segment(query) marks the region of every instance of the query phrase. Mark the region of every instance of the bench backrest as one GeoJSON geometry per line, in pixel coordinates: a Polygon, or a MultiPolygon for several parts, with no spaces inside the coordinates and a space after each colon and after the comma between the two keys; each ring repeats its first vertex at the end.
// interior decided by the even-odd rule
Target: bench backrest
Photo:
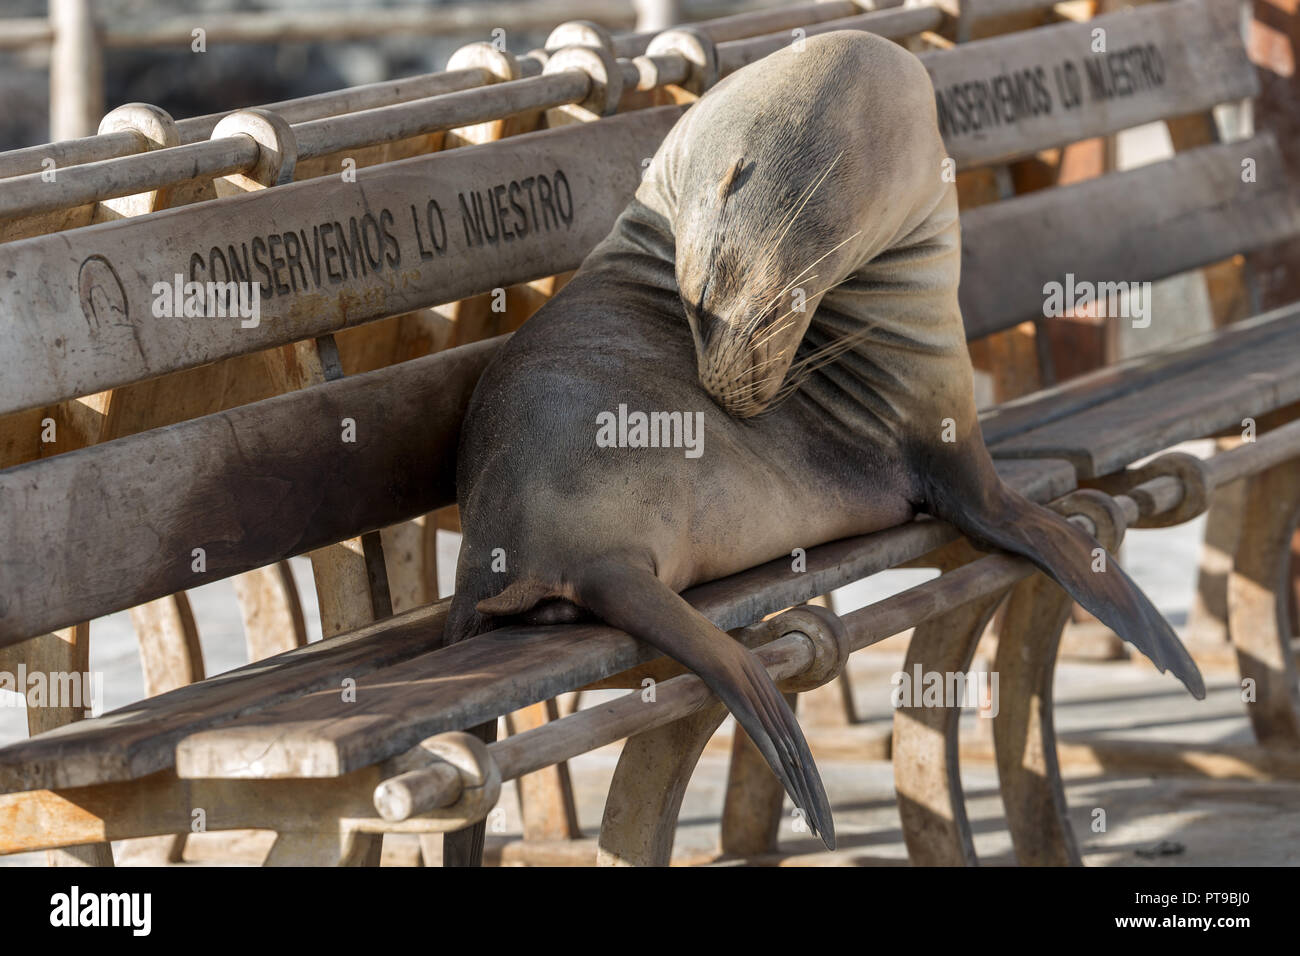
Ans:
{"type": "MultiPolygon", "coordinates": [[[[352,185],[332,177],[275,188],[275,202],[253,195],[0,246],[0,269],[23,279],[0,290],[0,311],[17,319],[0,329],[0,343],[21,367],[41,368],[42,374],[0,380],[0,412],[23,409],[134,381],[143,365],[153,376],[573,268],[605,232],[636,186],[642,165],[679,112],[667,107],[363,170],[352,185]],[[255,261],[255,243],[297,235],[297,262],[274,266],[282,288],[266,300],[258,328],[210,328],[195,335],[194,320],[154,319],[148,307],[156,272],[210,270],[216,261],[255,261]],[[474,211],[505,188],[543,175],[552,180],[552,212],[512,239],[487,240],[474,211]],[[355,220],[364,246],[367,214],[375,219],[384,248],[351,248],[347,267],[333,276],[319,253],[304,255],[326,224],[349,241],[355,220]],[[123,248],[152,272],[112,265],[123,248]]],[[[0,514],[16,553],[43,556],[6,571],[0,644],[244,570],[430,510],[451,500],[450,470],[460,411],[490,344],[460,355],[458,350],[0,473],[0,514]],[[342,418],[358,421],[363,447],[337,440],[342,418]],[[163,515],[124,537],[120,515],[163,515]],[[191,550],[211,540],[205,572],[193,572],[191,550]],[[265,492],[242,493],[249,481],[265,492]]],[[[974,338],[1007,326],[1042,308],[1042,282],[1067,270],[1139,281],[1181,271],[1299,230],[1300,216],[1280,197],[1281,166],[1268,139],[1195,151],[1162,164],[971,211],[963,223],[967,269],[961,294],[974,338]],[[1257,183],[1240,180],[1242,150],[1257,162],[1257,183]],[[1096,206],[1096,215],[1078,215],[1080,196],[1096,206]]],[[[1084,56],[1095,27],[1141,51],[1156,43],[1166,76],[1186,76],[1197,56],[1221,66],[1225,79],[1197,99],[1154,85],[1113,99],[1084,97],[1067,123],[1027,114],[1016,123],[1018,146],[1000,125],[997,140],[951,150],[968,163],[1019,155],[1185,110],[1202,109],[1252,93],[1239,37],[1211,29],[1220,8],[1189,0],[1048,30],[1053,42],[1044,48],[1033,34],[980,42],[924,56],[941,89],[999,87],[1000,62],[1022,70],[1084,56]]]]}

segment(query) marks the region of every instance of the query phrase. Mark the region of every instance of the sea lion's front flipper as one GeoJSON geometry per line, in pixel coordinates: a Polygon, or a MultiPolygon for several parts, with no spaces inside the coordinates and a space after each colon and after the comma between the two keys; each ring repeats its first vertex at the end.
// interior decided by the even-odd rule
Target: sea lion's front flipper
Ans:
{"type": "Polygon", "coordinates": [[[1093,571],[1093,550],[1100,546],[1095,539],[1057,513],[1026,499],[1000,481],[982,446],[957,467],[933,470],[929,482],[929,510],[936,516],[948,521],[973,539],[1024,556],[1059,583],[1070,596],[1148,658],[1162,672],[1169,669],[1198,700],[1205,697],[1205,685],[1198,668],[1169,624],[1114,559],[1106,562],[1105,571],[1093,571]]]}
{"type": "Polygon", "coordinates": [[[754,654],[710,622],[649,571],[617,565],[604,565],[579,575],[576,588],[581,603],[603,620],[651,644],[697,674],[730,711],[749,736],[828,849],[834,849],[835,841],[831,811],[822,782],[800,727],[778,689],[754,654]]]}

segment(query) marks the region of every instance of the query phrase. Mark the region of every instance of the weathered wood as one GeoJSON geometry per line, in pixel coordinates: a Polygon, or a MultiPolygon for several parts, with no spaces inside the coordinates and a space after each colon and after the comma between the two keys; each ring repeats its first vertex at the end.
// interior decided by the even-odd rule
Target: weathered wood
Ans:
{"type": "MultiPolygon", "coordinates": [[[[342,704],[330,691],[306,695],[187,738],[176,749],[179,772],[186,776],[333,776],[387,758],[435,734],[474,725],[653,659],[656,653],[620,632],[593,624],[559,628],[506,627],[447,648],[401,662],[357,681],[357,703],[342,704]]],[[[1033,566],[1023,559],[995,554],[843,618],[855,648],[863,647],[1015,583],[1030,573],[1033,566]]],[[[817,548],[808,552],[809,571],[797,577],[814,592],[787,602],[784,588],[766,585],[773,573],[760,568],[732,576],[720,590],[708,585],[683,592],[686,599],[722,628],[742,626],[820,592],[812,569],[823,562],[817,548]]],[[[912,538],[919,556],[934,549],[925,538],[912,538]]],[[[895,533],[883,532],[857,541],[894,541],[895,533]]]]}
{"type": "Polygon", "coordinates": [[[306,624],[291,570],[287,562],[281,561],[262,568],[235,576],[232,580],[240,608],[249,660],[257,661],[306,644],[307,640],[306,624]]]}
{"type": "MultiPolygon", "coordinates": [[[[393,611],[379,530],[371,530],[359,538],[333,544],[313,552],[311,558],[323,636],[328,637],[391,617],[393,611]]],[[[254,193],[290,181],[302,148],[296,131],[292,131],[284,120],[264,113],[237,113],[220,122],[213,132],[214,137],[244,132],[258,142],[262,156],[255,170],[213,183],[218,195],[234,195],[241,191],[254,193]]],[[[342,378],[343,374],[334,337],[326,335],[264,353],[270,374],[282,390],[307,388],[342,378]]],[[[299,836],[280,833],[268,858],[268,864],[305,864],[313,860],[320,847],[304,843],[299,836]]],[[[340,851],[343,861],[356,865],[378,865],[382,852],[382,835],[357,835],[340,851]]],[[[293,588],[292,578],[281,561],[280,587],[293,588]]],[[[270,606],[292,605],[296,600],[296,591],[270,606]]],[[[280,627],[298,622],[280,620],[280,627]]],[[[247,596],[261,596],[256,590],[247,596]]]]}
{"type": "MultiPolygon", "coordinates": [[[[172,772],[156,773],[128,783],[0,796],[0,855],[30,848],[54,847],[82,842],[105,841],[190,832],[197,819],[194,811],[201,810],[205,830],[268,828],[307,836],[344,833],[340,816],[356,821],[372,819],[375,826],[383,824],[371,804],[372,791],[382,778],[382,767],[373,767],[344,779],[325,781],[190,781],[177,779],[172,772]]],[[[305,852],[300,838],[285,848],[297,853],[305,852]]],[[[338,861],[316,856],[309,861],[318,864],[338,861]]]]}
{"type": "MultiPolygon", "coordinates": [[[[41,373],[0,378],[0,413],[37,406],[139,380],[142,365],[152,376],[327,333],[344,327],[572,269],[607,232],[640,181],[642,157],[651,155],[680,112],[673,106],[515,138],[509,142],[441,153],[359,171],[355,184],[329,177],[278,187],[278,202],[269,204],[256,194],[230,198],[199,211],[183,208],[74,233],[23,240],[0,247],[0,275],[13,274],[0,290],[0,311],[12,318],[0,330],[0,345],[15,367],[39,368],[41,373]],[[248,244],[262,250],[271,237],[293,234],[309,246],[321,226],[334,223],[361,258],[333,257],[316,272],[299,260],[299,270],[277,265],[272,296],[262,300],[259,326],[241,329],[239,320],[195,322],[193,318],[152,317],[153,284],[180,274],[200,280],[223,279],[219,264],[232,246],[239,261],[248,244]],[[522,236],[475,239],[476,224],[462,224],[459,203],[540,175],[546,176],[551,199],[522,236]],[[361,230],[373,221],[393,242],[381,241],[367,265],[349,238],[351,221],[361,230]],[[427,219],[431,200],[442,210],[447,232],[430,235],[427,219]],[[550,180],[563,178],[568,190],[558,202],[550,180]],[[149,270],[128,268],[128,262],[149,262],[149,270]],[[437,254],[434,239],[444,243],[445,254],[437,254]]],[[[248,281],[264,281],[251,266],[248,281]]]]}
{"type": "Polygon", "coordinates": [[[1297,313],[1296,307],[1285,307],[1192,339],[1182,347],[1119,362],[1032,396],[980,413],[981,429],[989,446],[994,447],[1036,427],[1047,426],[1112,400],[1134,395],[1164,379],[1196,374],[1197,370],[1245,349],[1271,350],[1270,341],[1282,341],[1293,331],[1290,322],[1297,313]]]}
{"type": "Polygon", "coordinates": [[[728,714],[722,703],[713,703],[688,717],[629,738],[620,756],[607,798],[599,838],[597,863],[603,866],[665,866],[669,864],[682,799],[694,768],[707,742],[728,714]]]}
{"type": "Polygon", "coordinates": [[[298,648],[269,661],[257,662],[122,708],[93,721],[73,724],[0,749],[0,791],[78,787],[100,782],[136,779],[173,766],[175,742],[194,731],[323,687],[342,695],[347,679],[356,680],[373,670],[424,652],[439,645],[448,604],[447,600],[351,633],[298,648]]]}
{"type": "MultiPolygon", "coordinates": [[[[133,608],[130,615],[138,638],[146,694],[156,694],[203,677],[202,655],[196,626],[184,592],[133,608]]],[[[94,413],[64,435],[63,449],[115,439],[134,424],[141,414],[137,396],[106,393],[88,398],[84,405],[94,413]]],[[[89,623],[31,642],[36,653],[30,663],[37,671],[85,673],[89,679],[89,623]]],[[[163,111],[136,103],[112,111],[100,125],[101,132],[127,131],[141,141],[146,150],[164,149],[178,142],[175,125],[163,111]]],[[[169,190],[159,190],[102,204],[94,209],[94,218],[101,221],[150,213],[165,207],[170,199],[169,190]]],[[[47,853],[50,865],[113,865],[112,850],[107,844],[94,844],[47,853]]],[[[33,735],[89,716],[91,701],[83,701],[84,709],[62,708],[29,712],[29,730],[33,735]]],[[[164,862],[180,861],[184,838],[167,837],[156,849],[164,862]]],[[[166,404],[174,397],[164,391],[155,404],[166,404]]]]}
{"type": "Polygon", "coordinates": [[[0,611],[0,645],[267,564],[430,511],[454,498],[454,460],[460,420],[475,381],[495,348],[491,342],[446,352],[98,446],[0,472],[0,538],[33,558],[2,570],[5,605],[0,611]],[[345,418],[355,422],[355,442],[344,442],[345,418]],[[61,540],[58,552],[50,552],[49,540],[61,540]]]}
{"type": "Polygon", "coordinates": [[[1194,371],[1155,381],[1139,393],[1111,398],[1077,414],[1025,432],[994,445],[994,456],[1026,458],[1040,455],[1071,460],[1083,478],[1109,474],[1142,457],[1185,440],[1212,436],[1225,429],[1240,429],[1243,418],[1261,416],[1300,400],[1300,311],[1283,318],[1287,332],[1255,347],[1236,351],[1196,367],[1194,371]]]}
{"type": "Polygon", "coordinates": [[[1285,169],[1272,137],[1265,135],[1240,143],[1217,145],[1181,153],[1170,160],[1068,186],[1045,190],[971,210],[963,216],[963,278],[959,294],[968,339],[975,339],[1043,315],[1046,281],[1064,282],[1067,272],[1078,282],[1132,282],[1159,279],[1300,233],[1300,204],[1289,194],[1285,169]],[[1243,182],[1243,162],[1254,161],[1258,179],[1243,182]],[[1132,203],[1134,194],[1144,196],[1143,203],[1132,203]]]}
{"type": "MultiPolygon", "coordinates": [[[[1227,588],[1240,531],[1244,489],[1244,482],[1233,482],[1216,488],[1208,511],[1204,536],[1198,563],[1196,589],[1187,622],[1187,643],[1194,654],[1213,648],[1228,647],[1228,629],[1227,588]]],[[[1238,443],[1231,439],[1220,439],[1217,444],[1220,452],[1238,443]]]]}
{"type": "Polygon", "coordinates": [[[180,593],[132,608],[131,613],[139,644],[144,675],[145,696],[151,697],[203,679],[204,667],[197,627],[186,594],[180,593]]]}
{"type": "Polygon", "coordinates": [[[921,54],[937,92],[941,133],[958,168],[1000,162],[1172,116],[1183,115],[1255,95],[1259,85],[1237,30],[1237,4],[1220,0],[1176,0],[1100,17],[1084,23],[1066,23],[959,45],[950,50],[921,54]],[[1076,72],[1081,102],[1066,105],[1055,73],[1068,65],[1076,72]],[[1105,29],[1105,53],[1093,52],[1093,29],[1105,29]],[[1093,77],[1104,80],[1094,87],[1093,77]]]}
{"type": "MultiPolygon", "coordinates": [[[[360,678],[368,671],[427,650],[441,633],[445,601],[433,611],[421,610],[391,622],[291,652],[270,663],[251,666],[134,706],[126,712],[113,714],[91,727],[61,732],[59,738],[13,745],[0,751],[0,787],[7,789],[81,785],[94,780],[128,779],[171,765],[175,742],[192,730],[222,722],[315,688],[337,688],[342,677],[360,678]],[[370,651],[360,643],[370,634],[385,635],[370,651]]],[[[956,535],[935,521],[919,523],[810,550],[807,572],[792,575],[788,561],[778,561],[734,578],[697,588],[692,594],[695,604],[726,627],[737,627],[866,575],[926,553],[956,535]]],[[[1023,491],[1041,501],[1073,488],[1073,471],[1063,462],[1010,463],[1004,475],[1023,491]]],[[[579,641],[556,644],[556,653],[569,646],[595,671],[578,673],[576,687],[633,666],[643,659],[629,639],[615,645],[620,651],[599,662],[600,648],[579,641]]],[[[359,378],[320,387],[319,392],[358,384],[359,378]]],[[[418,375],[417,380],[447,381],[445,374],[418,375]]]]}
{"type": "MultiPolygon", "coordinates": [[[[896,706],[892,755],[896,790],[904,837],[913,866],[975,865],[977,861],[963,797],[958,766],[958,724],[962,706],[924,706],[916,701],[922,688],[912,687],[913,706],[896,706]]],[[[911,679],[918,670],[944,675],[969,672],[978,641],[1006,592],[1000,589],[976,600],[956,606],[917,627],[909,643],[902,673],[911,679]]],[[[969,563],[976,555],[965,541],[951,545],[936,558],[942,572],[969,563]]]]}
{"type": "MultiPolygon", "coordinates": [[[[205,676],[203,658],[197,626],[186,593],[179,593],[132,608],[130,613],[139,646],[146,698],[202,680],[205,676]]],[[[133,847],[136,860],[156,865],[182,862],[186,837],[180,834],[150,839],[146,844],[133,847]]]]}
{"type": "Polygon", "coordinates": [[[1015,851],[1020,865],[1077,866],[1082,863],[1068,818],[1056,753],[1052,691],[1057,647],[1073,603],[1056,583],[1042,574],[1036,574],[1012,588],[998,632],[998,645],[993,667],[1002,688],[998,712],[992,717],[1000,788],[1015,851]]]}
{"type": "MultiPolygon", "coordinates": [[[[385,763],[323,783],[298,780],[272,782],[182,781],[166,770],[135,781],[0,796],[0,854],[74,842],[85,834],[116,839],[183,831],[203,813],[201,823],[207,829],[242,829],[255,824],[294,834],[314,834],[330,843],[335,835],[350,839],[349,862],[368,865],[364,841],[353,840],[350,833],[425,833],[446,831],[448,822],[459,822],[460,815],[380,819],[372,803],[395,775],[404,775],[414,767],[427,767],[439,798],[447,782],[441,768],[428,767],[424,745],[385,763]],[[166,813],[148,813],[152,802],[166,802],[166,813]]],[[[563,728],[554,723],[492,745],[492,763],[500,767],[499,774],[489,771],[490,776],[518,777],[640,730],[654,730],[716,705],[707,688],[695,675],[685,675],[661,688],[659,706],[647,711],[639,700],[623,699],[600,713],[589,711],[571,717],[563,728]]],[[[814,648],[806,638],[790,635],[759,649],[758,656],[776,680],[803,672],[814,660],[814,648]]],[[[292,863],[295,852],[322,864],[336,861],[316,858],[311,841],[291,839],[269,863],[292,863]]]]}
{"type": "Polygon", "coordinates": [[[104,111],[104,87],[102,43],[93,0],[49,0],[50,26],[53,32],[50,64],[50,131],[53,139],[67,139],[86,136],[92,133],[104,111]]]}
{"type": "MultiPolygon", "coordinates": [[[[661,728],[708,708],[716,701],[705,684],[695,674],[683,673],[657,684],[653,701],[644,695],[642,689],[600,707],[579,711],[566,718],[489,745],[489,751],[504,779],[513,779],[629,736],[661,728]]],[[[807,637],[788,635],[757,648],[754,652],[776,682],[801,673],[813,662],[815,653],[807,637]]]]}
{"type": "MultiPolygon", "coordinates": [[[[343,677],[357,680],[356,701],[346,708],[377,732],[378,722],[386,725],[382,740],[361,727],[348,760],[384,759],[407,749],[406,737],[381,716],[394,700],[367,692],[363,676],[374,668],[417,655],[437,641],[446,607],[446,603],[368,629],[293,651],[268,664],[257,664],[141,703],[92,723],[0,750],[0,788],[13,789],[78,786],[97,781],[128,780],[170,766],[177,753],[176,744],[191,732],[328,687],[330,696],[341,693],[343,677]]],[[[414,674],[387,674],[382,686],[401,682],[415,689],[409,709],[395,701],[417,743],[422,727],[469,726],[491,714],[549,697],[567,684],[580,685],[654,656],[630,638],[605,628],[507,629],[440,651],[424,690],[434,689],[431,702],[412,679],[414,674]],[[438,713],[442,697],[455,695],[463,687],[458,710],[438,713]],[[467,674],[448,689],[447,673],[467,674]],[[515,669],[529,674],[529,686],[523,686],[515,669]]],[[[1033,571],[1027,561],[992,555],[945,578],[929,582],[845,618],[854,646],[863,647],[994,589],[1006,587],[1033,571]]],[[[291,740],[278,752],[264,745],[259,753],[235,760],[235,750],[259,728],[235,723],[233,738],[223,733],[210,748],[201,735],[181,746],[182,761],[192,757],[196,774],[209,777],[216,768],[233,775],[273,776],[284,771],[278,765],[291,755],[296,762],[288,773],[328,771],[339,766],[338,734],[313,771],[302,764],[303,751],[291,740]]],[[[523,773],[571,755],[567,751],[540,761],[529,733],[493,745],[507,750],[527,739],[529,749],[516,764],[523,773]]],[[[586,721],[601,717],[601,733],[609,731],[604,715],[586,710],[576,715],[586,721]]],[[[725,621],[726,610],[701,601],[696,605],[725,621]]],[[[661,706],[655,713],[671,720],[675,712],[661,706]]],[[[632,732],[638,724],[630,723],[612,738],[632,732]]],[[[277,733],[292,727],[271,719],[277,733]]],[[[318,729],[299,723],[303,732],[318,729]]]]}
{"type": "Polygon", "coordinates": [[[1236,649],[1243,685],[1242,696],[1257,740],[1263,745],[1293,747],[1300,745],[1300,695],[1292,636],[1294,629],[1289,606],[1292,537],[1300,517],[1300,460],[1292,460],[1246,479],[1240,532],[1228,585],[1229,634],[1236,649]],[[1253,696],[1247,698],[1247,680],[1253,696]]]}
{"type": "MultiPolygon", "coordinates": [[[[30,673],[59,674],[84,674],[90,677],[89,652],[90,624],[84,622],[71,628],[41,636],[11,649],[7,656],[25,664],[30,673]]],[[[46,851],[46,858],[48,866],[86,866],[109,867],[115,865],[111,847],[107,842],[89,842],[46,851]]],[[[82,720],[93,703],[83,698],[91,689],[82,684],[82,707],[64,706],[27,707],[28,733],[32,736],[82,720]]],[[[12,671],[11,660],[5,660],[6,669],[12,671]]]]}
{"type": "Polygon", "coordinates": [[[397,613],[437,601],[436,550],[427,547],[427,528],[433,516],[422,516],[415,519],[385,528],[381,532],[393,611],[397,613]]]}
{"type": "Polygon", "coordinates": [[[955,40],[961,44],[983,36],[1009,32],[1006,27],[1009,20],[1019,21],[1037,13],[1033,19],[1040,20],[1049,14],[1054,4],[1051,0],[963,0],[959,5],[959,16],[955,31],[955,40]]]}

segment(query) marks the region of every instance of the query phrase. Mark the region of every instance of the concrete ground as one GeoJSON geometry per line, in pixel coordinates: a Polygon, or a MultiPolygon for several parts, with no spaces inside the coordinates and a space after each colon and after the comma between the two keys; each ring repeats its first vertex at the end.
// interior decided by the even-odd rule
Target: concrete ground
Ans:
{"type": "MultiPolygon", "coordinates": [[[[1094,768],[1067,765],[1068,800],[1075,833],[1089,866],[1287,865],[1300,863],[1300,780],[1237,780],[1146,772],[1100,773],[1094,768]],[[1093,830],[1098,810],[1104,811],[1105,830],[1093,830]]],[[[879,757],[890,727],[889,677],[902,663],[904,643],[899,637],[855,656],[850,665],[855,701],[864,722],[847,731],[826,727],[815,710],[800,711],[834,808],[840,849],[831,855],[797,825],[788,803],[779,840],[789,862],[828,865],[904,864],[906,860],[888,760],[853,757],[854,753],[879,757]]],[[[1208,700],[1197,703],[1172,679],[1137,661],[1103,662],[1063,661],[1058,668],[1056,723],[1063,740],[1090,738],[1176,742],[1191,746],[1249,745],[1254,742],[1231,668],[1207,669],[1208,700]]],[[[1177,628],[1186,626],[1202,525],[1199,521],[1176,529],[1131,532],[1125,546],[1125,566],[1177,628]]],[[[685,797],[674,855],[682,862],[706,861],[716,847],[731,728],[729,720],[707,749],[685,797]]],[[[105,705],[108,710],[140,698],[142,685],[134,637],[126,613],[93,622],[92,669],[104,671],[105,705]]],[[[210,674],[244,663],[243,637],[230,583],[220,582],[190,592],[210,674]]],[[[977,851],[984,863],[1014,863],[992,763],[967,759],[961,772],[977,851]]],[[[589,839],[598,832],[603,800],[620,751],[616,744],[572,761],[580,822],[589,839]]],[[[185,856],[194,863],[258,862],[269,847],[270,833],[190,837],[185,856]]],[[[836,595],[841,612],[922,581],[930,571],[898,571],[876,576],[836,595]]],[[[489,834],[489,855],[518,860],[519,810],[513,788],[508,785],[500,801],[506,812],[503,831],[489,834]]],[[[15,696],[0,692],[12,706],[0,706],[0,744],[25,737],[25,713],[15,696]]],[[[413,863],[419,850],[414,838],[389,838],[384,855],[391,863],[413,863]]],[[[306,561],[293,562],[309,623],[315,618],[315,599],[306,561]]],[[[962,733],[977,742],[987,738],[989,724],[968,711],[962,733]]],[[[449,587],[456,542],[452,535],[443,542],[444,593],[449,587]]],[[[43,853],[0,857],[0,865],[43,865],[43,853]]],[[[139,847],[116,847],[122,864],[150,859],[139,847]]],[[[574,862],[594,858],[594,838],[571,852],[574,862]]]]}

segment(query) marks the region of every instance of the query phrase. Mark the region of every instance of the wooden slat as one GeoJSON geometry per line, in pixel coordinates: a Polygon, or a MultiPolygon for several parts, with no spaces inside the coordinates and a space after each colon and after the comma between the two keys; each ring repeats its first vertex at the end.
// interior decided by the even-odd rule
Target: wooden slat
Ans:
{"type": "MultiPolygon", "coordinates": [[[[589,249],[605,236],[639,183],[642,159],[652,155],[681,110],[665,107],[480,146],[401,161],[359,171],[354,184],[332,176],[279,187],[273,200],[253,193],[58,235],[37,237],[0,246],[0,348],[14,373],[0,377],[0,413],[38,406],[220,359],[311,337],[369,321],[576,268],[589,249]],[[347,264],[343,254],[318,262],[318,274],[300,251],[299,270],[277,266],[279,290],[262,301],[259,326],[241,329],[239,320],[153,317],[154,283],[190,273],[191,257],[211,260],[210,251],[250,248],[250,281],[265,281],[251,258],[273,236],[297,234],[299,246],[313,247],[317,227],[337,221],[349,243],[352,218],[361,226],[368,214],[382,220],[392,242],[380,238],[375,268],[347,264]],[[509,208],[509,185],[546,175],[552,194],[549,213],[539,198],[527,234],[496,242],[467,240],[459,203],[504,187],[498,197],[509,208]],[[445,254],[437,254],[425,215],[432,199],[440,205],[446,226],[445,254]],[[561,171],[573,200],[561,220],[551,181],[561,171]]],[[[287,248],[277,239],[276,256],[283,259],[287,248]]],[[[528,204],[528,196],[516,189],[515,199],[528,204]]]]}
{"type": "Polygon", "coordinates": [[[1298,313],[1296,306],[1289,306],[1192,339],[1183,347],[1134,358],[1102,368],[1064,384],[999,406],[981,415],[981,427],[986,443],[992,448],[1030,429],[1048,425],[1102,403],[1131,395],[1163,379],[1186,374],[1245,348],[1264,348],[1267,342],[1290,334],[1290,323],[1298,313]]]}
{"type": "Polygon", "coordinates": [[[73,787],[108,781],[136,779],[172,765],[175,742],[193,731],[320,688],[341,694],[344,678],[358,679],[371,671],[437,647],[450,601],[443,601],[350,633],[309,645],[132,704],[96,718],[67,725],[0,750],[0,791],[73,787]]]}
{"type": "Polygon", "coordinates": [[[1159,279],[1300,234],[1300,204],[1289,194],[1286,169],[1270,134],[1242,142],[1195,149],[1163,162],[1073,185],[1042,191],[971,210],[963,216],[962,278],[959,296],[968,339],[975,339],[1043,315],[1046,281],[1064,282],[1068,272],[1078,281],[1132,282],[1159,279]],[[1256,181],[1243,182],[1243,160],[1255,161],[1256,181]]]}
{"type": "Polygon", "coordinates": [[[1068,459],[1084,478],[1113,473],[1143,457],[1186,440],[1211,436],[1222,430],[1240,428],[1244,417],[1256,418],[1300,400],[1300,313],[1292,313],[1285,332],[1255,347],[1238,350],[1175,377],[1159,379],[1143,390],[1102,402],[1078,414],[1024,432],[994,447],[993,455],[1004,458],[1032,458],[1038,456],[1068,459]]]}
{"type": "MultiPolygon", "coordinates": [[[[11,551],[26,558],[0,567],[0,646],[266,564],[430,511],[454,501],[454,455],[460,419],[475,381],[499,343],[491,341],[454,350],[11,469],[0,474],[0,530],[11,551]],[[341,445],[340,422],[347,416],[357,423],[355,444],[341,445]],[[204,548],[205,571],[194,570],[194,548],[204,548]]],[[[1060,471],[1028,469],[1027,484],[1045,474],[1059,486],[1060,471]]],[[[790,598],[790,605],[813,595],[790,598]]]]}
{"type": "Polygon", "coordinates": [[[8,554],[22,557],[0,564],[0,646],[273,562],[431,511],[454,500],[454,460],[461,419],[476,380],[498,344],[492,341],[460,348],[0,472],[0,536],[8,554]],[[342,442],[342,419],[355,421],[355,443],[342,442]],[[195,571],[195,548],[204,548],[205,569],[195,571]]]}
{"type": "MultiPolygon", "coordinates": [[[[423,655],[441,632],[446,601],[435,611],[420,609],[378,625],[312,645],[131,706],[63,730],[0,750],[0,791],[78,786],[135,778],[172,765],[177,742],[189,734],[319,690],[311,706],[319,706],[325,696],[338,700],[342,677],[357,679],[357,703],[346,705],[363,725],[371,720],[379,698],[396,701],[387,691],[375,696],[364,679],[372,670],[423,655]]],[[[589,627],[514,628],[484,642],[481,637],[446,648],[423,679],[425,690],[437,693],[427,700],[412,700],[411,730],[449,700],[452,720],[465,727],[505,709],[515,709],[620,672],[654,657],[654,652],[612,628],[589,627]]],[[[921,556],[957,536],[951,528],[938,522],[925,521],[808,550],[806,572],[792,575],[786,559],[685,592],[689,601],[726,629],[740,626],[874,572],[921,556]]],[[[1058,497],[1075,487],[1073,471],[1065,462],[1003,462],[999,471],[1022,492],[1038,500],[1058,497]]],[[[244,735],[266,730],[260,723],[244,735]]]]}
{"type": "MultiPolygon", "coordinates": [[[[623,633],[596,625],[570,628],[506,628],[412,659],[358,682],[358,703],[342,706],[331,692],[303,696],[184,740],[177,748],[177,771],[183,776],[334,776],[398,752],[441,730],[462,728],[576,688],[658,656],[623,633]],[[257,767],[251,772],[246,757],[256,754],[257,767]]],[[[684,592],[684,597],[723,630],[743,626],[843,584],[930,551],[942,538],[917,529],[942,530],[938,522],[923,522],[808,550],[808,571],[793,575],[787,558],[684,592]]],[[[1049,465],[1047,472],[1069,483],[1064,473],[1049,465]]]]}
{"type": "Polygon", "coordinates": [[[940,127],[951,157],[962,167],[1001,162],[1157,120],[1204,110],[1217,104],[1255,96],[1259,84],[1239,36],[1236,0],[1176,0],[1104,16],[1084,23],[1061,24],[974,42],[921,55],[937,91],[940,127]],[[1055,74],[1069,65],[1078,75],[1079,102],[1066,103],[1055,74]],[[1093,90],[1089,68],[1107,77],[1122,72],[1128,75],[1093,90]],[[1092,53],[1093,29],[1106,30],[1106,53],[1092,53]]]}

